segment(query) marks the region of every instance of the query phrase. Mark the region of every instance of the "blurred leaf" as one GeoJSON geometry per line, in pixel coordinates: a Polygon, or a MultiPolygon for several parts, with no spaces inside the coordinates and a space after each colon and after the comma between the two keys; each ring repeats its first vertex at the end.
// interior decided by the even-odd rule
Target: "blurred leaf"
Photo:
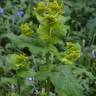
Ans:
{"type": "Polygon", "coordinates": [[[58,68],[58,72],[54,72],[51,77],[51,80],[57,91],[58,92],[63,94],[65,94],[61,96],[83,96],[82,87],[81,86],[76,79],[72,73],[72,72],[69,66],[67,65],[64,66],[59,66],[58,68]]]}

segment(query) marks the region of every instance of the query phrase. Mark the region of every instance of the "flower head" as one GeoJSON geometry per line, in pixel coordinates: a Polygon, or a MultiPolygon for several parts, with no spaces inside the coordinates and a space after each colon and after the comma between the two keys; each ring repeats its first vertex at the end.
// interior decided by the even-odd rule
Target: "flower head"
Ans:
{"type": "Polygon", "coordinates": [[[57,21],[57,16],[46,14],[44,17],[44,19],[47,23],[48,24],[52,25],[56,23],[57,21]]]}
{"type": "Polygon", "coordinates": [[[36,12],[37,10],[37,13],[41,14],[45,12],[46,8],[46,4],[43,2],[39,2],[37,5],[36,12]]]}
{"type": "Polygon", "coordinates": [[[54,2],[49,2],[48,7],[49,11],[53,14],[56,13],[54,14],[59,13],[60,13],[61,7],[61,5],[60,7],[57,1],[52,1],[54,2]]]}
{"type": "Polygon", "coordinates": [[[12,65],[14,65],[16,69],[21,68],[27,68],[28,66],[28,57],[24,54],[12,54],[10,57],[10,61],[12,65]]]}
{"type": "Polygon", "coordinates": [[[24,16],[24,12],[21,10],[18,11],[18,12],[11,16],[11,19],[12,23],[15,23],[17,19],[17,17],[23,17],[24,16]]]}
{"type": "Polygon", "coordinates": [[[81,46],[77,43],[68,42],[67,45],[66,49],[67,47],[66,51],[62,54],[63,56],[62,61],[69,64],[74,64],[76,60],[78,60],[80,58],[81,52],[81,46]]]}
{"type": "Polygon", "coordinates": [[[19,17],[23,17],[24,16],[24,12],[21,10],[20,9],[17,13],[18,18],[19,17]]]}
{"type": "Polygon", "coordinates": [[[2,8],[0,8],[0,16],[4,15],[4,9],[2,8]]]}
{"type": "Polygon", "coordinates": [[[31,29],[28,23],[24,23],[26,24],[22,24],[21,27],[21,33],[26,36],[31,36],[32,34],[31,29]]]}

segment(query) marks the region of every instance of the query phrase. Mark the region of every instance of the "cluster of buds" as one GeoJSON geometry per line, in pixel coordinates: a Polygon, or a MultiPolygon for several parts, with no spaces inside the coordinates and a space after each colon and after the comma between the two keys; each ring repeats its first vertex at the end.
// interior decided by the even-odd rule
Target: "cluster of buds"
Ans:
{"type": "Polygon", "coordinates": [[[63,56],[62,61],[69,64],[73,64],[80,58],[81,52],[81,46],[77,43],[68,42],[67,45],[66,50],[63,54],[63,56]]]}
{"type": "Polygon", "coordinates": [[[57,20],[60,15],[61,11],[61,7],[56,0],[55,1],[49,2],[40,2],[37,4],[36,11],[40,18],[40,15],[42,19],[43,17],[45,23],[46,20],[46,23],[50,25],[51,24],[57,23],[56,22],[57,20]]]}
{"type": "Polygon", "coordinates": [[[25,69],[29,67],[29,63],[28,65],[29,60],[27,56],[24,54],[12,54],[10,57],[10,61],[12,65],[13,65],[15,69],[19,69],[20,68],[25,69]]]}
{"type": "Polygon", "coordinates": [[[21,33],[26,36],[32,36],[32,32],[30,27],[28,23],[24,23],[26,24],[22,24],[21,27],[21,33]]]}

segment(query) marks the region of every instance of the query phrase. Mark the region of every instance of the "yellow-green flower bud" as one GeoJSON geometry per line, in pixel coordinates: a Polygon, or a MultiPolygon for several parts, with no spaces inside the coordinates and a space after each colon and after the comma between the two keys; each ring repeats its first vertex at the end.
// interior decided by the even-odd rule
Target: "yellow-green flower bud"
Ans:
{"type": "Polygon", "coordinates": [[[21,27],[21,33],[26,36],[32,36],[32,32],[30,27],[28,23],[24,23],[26,24],[22,24],[21,27]]]}
{"type": "Polygon", "coordinates": [[[67,45],[66,49],[67,47],[67,49],[64,53],[62,59],[61,60],[66,63],[70,64],[74,64],[80,57],[81,51],[81,46],[77,43],[68,42],[67,45]]]}
{"type": "Polygon", "coordinates": [[[57,21],[57,17],[53,15],[51,15],[45,14],[47,15],[43,15],[45,16],[44,19],[47,23],[47,24],[51,25],[56,23],[57,21]]]}
{"type": "Polygon", "coordinates": [[[59,6],[57,1],[53,1],[55,2],[49,2],[48,7],[49,11],[54,14],[55,13],[60,13],[61,7],[59,6]]]}
{"type": "Polygon", "coordinates": [[[14,68],[15,66],[15,69],[23,68],[24,69],[28,68],[29,64],[28,63],[28,57],[24,54],[12,54],[10,57],[10,63],[13,64],[14,68]]]}
{"type": "Polygon", "coordinates": [[[45,12],[46,8],[46,4],[44,2],[40,2],[37,4],[37,8],[36,9],[37,13],[41,15],[41,14],[45,12]]]}

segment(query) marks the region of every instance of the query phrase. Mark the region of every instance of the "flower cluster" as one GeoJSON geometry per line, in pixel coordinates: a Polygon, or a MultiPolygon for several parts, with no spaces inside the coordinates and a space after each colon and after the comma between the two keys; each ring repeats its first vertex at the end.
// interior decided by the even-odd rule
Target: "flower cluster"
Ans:
{"type": "Polygon", "coordinates": [[[39,2],[37,5],[36,12],[37,10],[37,13],[42,15],[42,13],[44,13],[46,9],[46,6],[44,2],[39,2]]]}
{"type": "Polygon", "coordinates": [[[24,23],[26,24],[22,24],[21,27],[21,33],[26,36],[32,36],[32,32],[30,27],[28,23],[24,23]]]}
{"type": "Polygon", "coordinates": [[[52,24],[56,23],[57,20],[55,19],[57,18],[60,16],[61,10],[61,6],[56,2],[58,1],[55,1],[51,2],[43,3],[45,2],[39,2],[36,9],[37,13],[39,16],[40,17],[41,16],[40,20],[41,19],[44,19],[42,20],[47,22],[46,23],[50,25],[51,24],[52,24]],[[53,22],[54,22],[55,23],[53,23],[53,22]]]}
{"type": "Polygon", "coordinates": [[[74,64],[76,61],[77,60],[80,58],[81,50],[81,48],[79,44],[77,43],[68,42],[67,45],[66,50],[63,54],[63,56],[62,61],[69,64],[74,64]]]}
{"type": "Polygon", "coordinates": [[[61,6],[56,2],[58,1],[53,1],[55,2],[50,2],[48,5],[49,11],[51,14],[55,14],[60,13],[61,9],[61,6]]]}
{"type": "Polygon", "coordinates": [[[0,16],[3,16],[4,14],[4,9],[2,8],[0,8],[0,16]]]}
{"type": "Polygon", "coordinates": [[[21,10],[19,10],[16,15],[19,17],[23,17],[24,16],[24,12],[21,10]]]}
{"type": "Polygon", "coordinates": [[[51,0],[53,1],[40,2],[38,3],[36,9],[35,8],[36,14],[36,16],[40,24],[39,23],[39,28],[37,30],[38,35],[40,39],[45,40],[43,41],[49,43],[49,45],[51,44],[55,44],[59,42],[60,40],[61,42],[61,36],[63,39],[65,35],[66,36],[67,31],[69,27],[65,24],[66,18],[65,19],[61,12],[62,8],[57,1],[58,0],[51,0]]]}
{"type": "Polygon", "coordinates": [[[47,14],[58,14],[61,10],[61,6],[56,2],[58,1],[54,1],[52,2],[46,2],[48,3],[40,2],[38,4],[36,10],[38,14],[44,14],[42,15],[47,14]]]}
{"type": "Polygon", "coordinates": [[[24,15],[24,11],[23,10],[19,10],[11,17],[12,23],[15,23],[17,19],[17,17],[22,18],[24,15]]]}
{"type": "Polygon", "coordinates": [[[15,69],[23,68],[24,69],[28,68],[29,64],[28,66],[28,57],[24,54],[12,54],[10,57],[10,61],[12,65],[13,65],[15,69]]]}

